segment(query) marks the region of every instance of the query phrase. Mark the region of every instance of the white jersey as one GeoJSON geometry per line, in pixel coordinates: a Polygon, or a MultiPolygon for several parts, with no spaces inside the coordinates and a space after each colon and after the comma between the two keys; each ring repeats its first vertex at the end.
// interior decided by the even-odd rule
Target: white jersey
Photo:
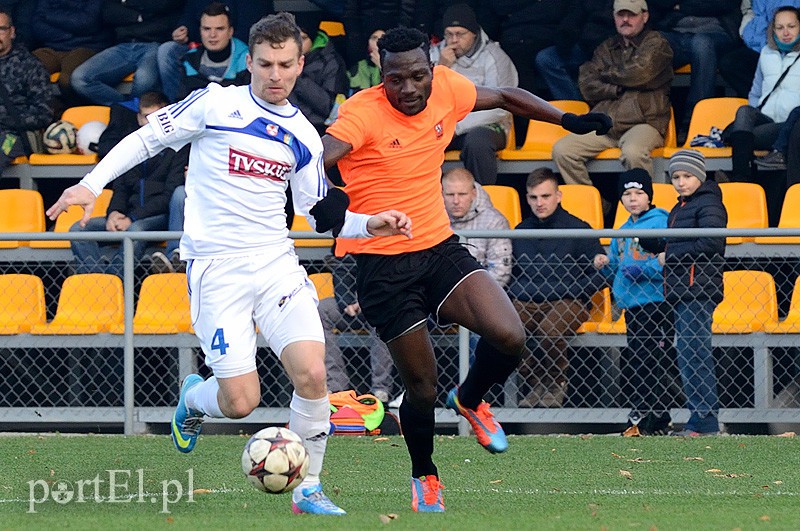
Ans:
{"type": "Polygon", "coordinates": [[[279,106],[255,99],[248,86],[223,87],[211,83],[207,88],[196,91],[182,101],[151,114],[148,118],[160,143],[174,149],[192,142],[186,185],[184,235],[181,241],[181,258],[236,256],[271,249],[282,251],[290,244],[284,209],[287,185],[291,181],[295,210],[302,215],[308,215],[308,211],[328,190],[322,163],[322,146],[318,133],[297,108],[290,104],[279,106]]]}

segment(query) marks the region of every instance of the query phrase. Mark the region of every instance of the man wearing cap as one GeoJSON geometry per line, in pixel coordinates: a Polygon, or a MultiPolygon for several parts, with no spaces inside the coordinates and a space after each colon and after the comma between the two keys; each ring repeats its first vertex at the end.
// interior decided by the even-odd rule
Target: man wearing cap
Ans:
{"type": "MultiPolygon", "coordinates": [[[[467,4],[456,4],[447,8],[443,16],[444,40],[431,48],[431,63],[450,68],[466,77],[477,85],[491,87],[518,87],[518,75],[514,64],[498,43],[491,41],[477,22],[474,11],[467,4]]],[[[456,125],[456,134],[447,149],[461,150],[460,159],[481,185],[495,184],[497,177],[496,152],[504,148],[512,125],[512,114],[502,109],[472,111],[456,125]]]]}
{"type": "Polygon", "coordinates": [[[617,34],[599,45],[590,61],[580,66],[579,85],[581,92],[594,111],[604,112],[613,118],[614,125],[606,135],[567,135],[553,146],[553,159],[567,184],[592,184],[585,162],[606,149],[619,147],[622,151],[620,159],[626,169],[642,168],[652,175],[651,150],[663,145],[670,117],[669,89],[673,77],[672,62],[672,51],[666,39],[646,26],[649,19],[648,7],[644,0],[615,0],[613,8],[617,34]]]}

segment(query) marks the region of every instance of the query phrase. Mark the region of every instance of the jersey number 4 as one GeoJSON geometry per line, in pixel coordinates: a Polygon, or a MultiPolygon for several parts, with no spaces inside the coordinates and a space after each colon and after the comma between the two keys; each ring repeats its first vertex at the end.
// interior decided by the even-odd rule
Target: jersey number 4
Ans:
{"type": "Polygon", "coordinates": [[[211,350],[219,350],[220,355],[225,355],[229,344],[225,342],[224,336],[224,332],[222,328],[218,328],[215,332],[211,342],[211,350]]]}

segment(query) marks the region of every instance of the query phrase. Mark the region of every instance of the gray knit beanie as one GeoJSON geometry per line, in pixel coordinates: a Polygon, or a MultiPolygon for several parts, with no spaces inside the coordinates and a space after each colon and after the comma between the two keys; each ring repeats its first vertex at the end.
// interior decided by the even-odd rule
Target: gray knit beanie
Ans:
{"type": "Polygon", "coordinates": [[[682,170],[687,172],[697,177],[702,182],[706,182],[706,167],[704,155],[698,151],[693,149],[682,149],[673,154],[669,162],[669,172],[670,178],[675,171],[682,170]]]}

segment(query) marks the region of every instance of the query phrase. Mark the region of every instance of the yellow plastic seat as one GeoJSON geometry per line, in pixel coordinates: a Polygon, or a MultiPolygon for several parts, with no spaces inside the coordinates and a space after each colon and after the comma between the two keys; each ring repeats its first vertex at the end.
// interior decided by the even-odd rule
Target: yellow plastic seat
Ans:
{"type": "Polygon", "coordinates": [[[712,333],[721,334],[743,334],[764,330],[766,325],[777,321],[777,299],[774,279],[769,273],[758,271],[743,270],[725,272],[723,276],[724,298],[713,313],[712,333]]]}
{"type": "MultiPolygon", "coordinates": [[[[559,125],[535,120],[530,120],[524,144],[519,149],[507,148],[498,153],[499,158],[505,160],[552,160],[552,147],[559,140],[569,133],[559,125]]],[[[588,112],[589,107],[586,102],[575,100],[556,100],[549,102],[554,106],[565,112],[580,114],[588,112]]]]}
{"type": "MultiPolygon", "coordinates": [[[[516,150],[516,139],[514,125],[512,120],[511,125],[507,139],[506,147],[500,151],[509,150],[516,150]]],[[[445,161],[460,161],[460,150],[449,150],[445,152],[445,161]]]]}
{"type": "Polygon", "coordinates": [[[25,274],[5,274],[0,276],[0,335],[10,335],[29,332],[32,326],[46,323],[46,311],[44,289],[42,280],[37,276],[25,274]]]}
{"type": "Polygon", "coordinates": [[[591,185],[571,184],[560,185],[559,189],[562,193],[561,205],[567,211],[573,215],[585,221],[594,229],[599,229],[603,228],[603,215],[601,197],[597,188],[591,185]]]}
{"type": "Polygon", "coordinates": [[[516,189],[512,187],[499,185],[485,185],[483,188],[489,196],[493,206],[505,216],[508,221],[511,229],[515,228],[522,220],[520,197],[516,189]]]}
{"type": "Polygon", "coordinates": [[[690,64],[686,64],[674,70],[675,75],[676,74],[691,74],[691,66],[690,64]]]}
{"type": "MultiPolygon", "coordinates": [[[[83,217],[83,209],[76,205],[72,205],[56,219],[53,232],[60,233],[69,232],[70,227],[83,217]]],[[[92,213],[92,217],[103,217],[107,214],[107,209],[113,193],[111,189],[104,189],[96,200],[92,213]]],[[[70,241],[43,240],[41,241],[30,241],[30,248],[70,248],[70,241]]]]}
{"type": "Polygon", "coordinates": [[[771,334],[796,334],[800,333],[800,276],[796,281],[794,287],[789,311],[783,321],[771,321],[764,325],[763,332],[771,334]]]}
{"type": "Polygon", "coordinates": [[[323,31],[330,37],[336,37],[345,35],[345,29],[343,23],[336,21],[322,21],[320,24],[319,29],[323,31]]]}
{"type": "Polygon", "coordinates": [[[625,311],[623,310],[619,318],[616,321],[600,323],[597,328],[597,333],[602,334],[626,334],[626,328],[625,311]]]}
{"type": "MultiPolygon", "coordinates": [[[[144,279],[141,288],[139,298],[133,320],[133,334],[161,334],[194,333],[191,323],[190,306],[186,274],[182,273],[151,274],[144,279]]],[[[118,323],[110,326],[110,332],[116,334],[124,334],[124,323],[118,323]]]]}
{"type": "MultiPolygon", "coordinates": [[[[34,190],[12,189],[0,190],[0,233],[7,232],[23,232],[36,233],[45,231],[45,223],[43,199],[40,193],[34,190]]],[[[15,248],[29,245],[29,241],[0,241],[0,248],[15,248]]]]}
{"type": "MultiPolygon", "coordinates": [[[[778,225],[778,228],[800,228],[800,184],[794,184],[788,188],[784,200],[778,225]]],[[[755,242],[761,244],[800,244],[800,237],[756,237],[755,242]]]]}
{"type": "Polygon", "coordinates": [[[309,278],[315,286],[319,300],[327,298],[334,297],[334,293],[333,278],[331,273],[316,273],[309,275],[309,278]]]}
{"type": "Polygon", "coordinates": [[[50,323],[33,325],[30,334],[39,335],[87,335],[110,331],[111,327],[123,322],[123,289],[121,279],[114,275],[93,273],[91,274],[77,274],[66,278],[62,287],[55,316],[50,323]]]}
{"type": "Polygon", "coordinates": [[[590,300],[589,319],[585,322],[575,332],[579,334],[584,333],[597,332],[598,326],[602,323],[610,323],[612,319],[612,313],[610,289],[606,287],[594,294],[590,300]]]}
{"type": "MultiPolygon", "coordinates": [[[[727,228],[768,228],[768,216],[765,192],[761,186],[753,183],[728,183],[719,184],[722,191],[722,199],[727,211],[728,217],[727,228]]],[[[754,241],[753,237],[727,237],[727,245],[754,241]]]]}
{"type": "MultiPolygon", "coordinates": [[[[92,105],[86,106],[77,106],[66,109],[60,119],[68,121],[75,125],[78,129],[86,123],[90,121],[98,121],[108,124],[110,117],[110,107],[106,106],[92,105]]],[[[66,154],[41,154],[37,153],[30,156],[30,164],[35,165],[78,165],[95,164],[99,161],[96,154],[85,155],[76,153],[66,154]]]]}
{"type": "MultiPolygon", "coordinates": [[[[747,98],[721,97],[703,99],[697,103],[693,109],[686,141],[683,146],[674,148],[664,148],[662,157],[669,158],[679,149],[690,148],[690,141],[697,135],[708,135],[712,126],[723,129],[734,120],[736,113],[739,107],[748,103],[747,98]]],[[[732,156],[731,147],[714,148],[692,147],[702,153],[707,158],[727,158],[732,156]]]]}
{"type": "MultiPolygon", "coordinates": [[[[330,247],[334,244],[334,239],[305,239],[299,238],[294,240],[295,244],[295,247],[330,247]]],[[[293,231],[298,231],[316,233],[310,225],[307,219],[303,216],[295,214],[291,229],[293,231]]]]}

